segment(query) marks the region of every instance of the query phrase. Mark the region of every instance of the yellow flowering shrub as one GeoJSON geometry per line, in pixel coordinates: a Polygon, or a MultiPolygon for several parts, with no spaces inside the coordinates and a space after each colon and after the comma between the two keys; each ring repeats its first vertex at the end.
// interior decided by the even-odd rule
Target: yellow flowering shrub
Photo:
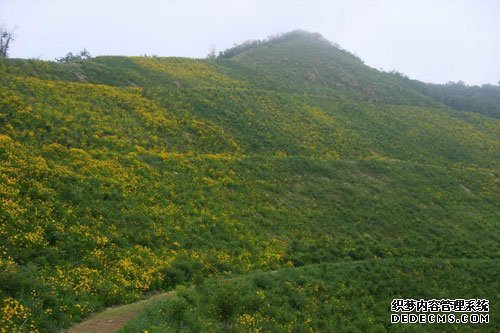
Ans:
{"type": "Polygon", "coordinates": [[[31,318],[31,314],[29,309],[15,299],[9,297],[5,298],[1,304],[0,315],[0,332],[5,333],[23,332],[27,331],[32,332],[38,332],[31,318]]]}

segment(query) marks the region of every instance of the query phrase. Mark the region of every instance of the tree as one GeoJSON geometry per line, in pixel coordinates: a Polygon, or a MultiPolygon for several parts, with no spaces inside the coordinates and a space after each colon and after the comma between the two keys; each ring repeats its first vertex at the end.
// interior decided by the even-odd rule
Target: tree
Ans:
{"type": "Polygon", "coordinates": [[[80,53],[74,54],[71,52],[67,53],[66,56],[59,58],[54,59],[58,62],[63,63],[76,62],[91,58],[91,56],[89,52],[84,48],[80,53]]]}
{"type": "Polygon", "coordinates": [[[215,45],[211,44],[213,45],[210,46],[209,53],[208,53],[206,58],[209,59],[215,59],[216,57],[216,49],[215,45]]]}
{"type": "Polygon", "coordinates": [[[12,30],[7,30],[4,26],[0,26],[0,58],[6,58],[8,57],[8,53],[10,46],[11,42],[14,41],[14,29],[12,30]]]}

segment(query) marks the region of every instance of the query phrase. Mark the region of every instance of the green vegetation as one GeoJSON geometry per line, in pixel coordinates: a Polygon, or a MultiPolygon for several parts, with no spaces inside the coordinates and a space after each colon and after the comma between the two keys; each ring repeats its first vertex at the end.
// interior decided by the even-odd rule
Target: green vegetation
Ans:
{"type": "Polygon", "coordinates": [[[411,83],[416,89],[455,109],[460,110],[480,113],[491,117],[500,118],[500,86],[495,86],[488,84],[482,85],[481,87],[475,86],[467,86],[462,82],[455,83],[451,82],[444,85],[427,84],[417,81],[411,81],[411,83]]]}
{"type": "MultiPolygon", "coordinates": [[[[497,280],[498,264],[490,260],[390,259],[320,264],[282,270],[277,272],[257,273],[226,280],[210,279],[193,289],[179,287],[176,297],[151,306],[140,318],[133,320],[123,332],[142,332],[145,328],[149,332],[227,332],[309,332],[366,332],[407,331],[411,332],[448,331],[475,332],[480,324],[435,324],[417,325],[391,324],[389,315],[392,298],[434,299],[488,297],[495,294],[500,286],[497,280]]],[[[490,320],[493,324],[485,330],[493,332],[499,330],[498,313],[492,313],[490,320]]],[[[498,300],[494,300],[493,307],[498,306],[498,300]]]]}
{"type": "Polygon", "coordinates": [[[142,316],[131,327],[217,328],[238,330],[237,320],[255,320],[256,326],[301,330],[306,324],[315,329],[360,329],[368,324],[361,308],[350,324],[346,318],[330,324],[339,314],[323,304],[328,299],[340,299],[341,306],[356,309],[361,304],[356,295],[371,296],[368,312],[378,330],[389,329],[389,300],[397,296],[488,297],[496,305],[499,285],[492,282],[498,270],[500,120],[476,112],[462,112],[396,75],[376,71],[316,35],[296,32],[239,50],[233,55],[216,59],[100,57],[62,63],[18,59],[0,59],[0,329],[51,332],[75,323],[106,306],[136,301],[141,295],[156,290],[171,290],[180,284],[201,284],[142,316]],[[296,310],[288,308],[283,299],[297,296],[297,306],[317,302],[318,308],[291,322],[296,310]],[[413,273],[418,279],[399,289],[401,281],[395,278],[382,278],[384,283],[367,291],[382,275],[387,276],[400,267],[407,282],[413,273]],[[255,292],[265,293],[270,309],[257,307],[245,313],[255,292]],[[243,291],[238,297],[210,292],[210,288],[230,293],[242,283],[243,291]],[[257,271],[279,270],[273,282],[257,271]],[[349,286],[350,297],[336,291],[341,282],[349,286]],[[438,267],[445,267],[442,277],[428,277],[438,267]],[[351,284],[346,283],[355,270],[361,270],[351,284]],[[317,284],[325,291],[321,297],[313,289],[317,284]],[[206,307],[195,300],[208,296],[206,307]],[[422,286],[431,285],[428,293],[420,293],[422,286]]]}
{"type": "Polygon", "coordinates": [[[74,62],[78,62],[83,60],[90,59],[91,57],[90,53],[85,49],[76,54],[74,54],[71,52],[67,53],[67,55],[63,57],[56,59],[57,62],[63,63],[74,62]]]}

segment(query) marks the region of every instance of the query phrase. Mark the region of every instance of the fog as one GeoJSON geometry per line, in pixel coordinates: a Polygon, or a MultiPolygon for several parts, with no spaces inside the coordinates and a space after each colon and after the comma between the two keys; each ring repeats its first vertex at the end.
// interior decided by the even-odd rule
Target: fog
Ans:
{"type": "Polygon", "coordinates": [[[92,55],[143,55],[205,57],[212,45],[218,51],[249,39],[261,39],[273,34],[290,31],[298,28],[319,33],[357,55],[372,67],[399,71],[422,81],[438,83],[462,80],[469,84],[497,83],[500,79],[500,0],[443,0],[319,1],[309,0],[247,1],[145,0],[139,1],[117,0],[102,1],[90,0],[45,0],[0,0],[0,23],[10,28],[16,27],[16,39],[11,48],[10,57],[52,59],[86,48],[92,55]]]}

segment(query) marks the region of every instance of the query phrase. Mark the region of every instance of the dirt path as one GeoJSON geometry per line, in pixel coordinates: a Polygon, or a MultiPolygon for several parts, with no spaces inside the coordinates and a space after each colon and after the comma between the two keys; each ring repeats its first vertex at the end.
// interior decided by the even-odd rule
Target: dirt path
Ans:
{"type": "Polygon", "coordinates": [[[175,295],[175,291],[169,291],[171,292],[162,293],[140,301],[129,304],[108,308],[105,310],[92,316],[86,320],[64,331],[66,333],[103,333],[116,332],[126,326],[129,321],[134,318],[149,305],[159,300],[170,298],[175,295]]]}

